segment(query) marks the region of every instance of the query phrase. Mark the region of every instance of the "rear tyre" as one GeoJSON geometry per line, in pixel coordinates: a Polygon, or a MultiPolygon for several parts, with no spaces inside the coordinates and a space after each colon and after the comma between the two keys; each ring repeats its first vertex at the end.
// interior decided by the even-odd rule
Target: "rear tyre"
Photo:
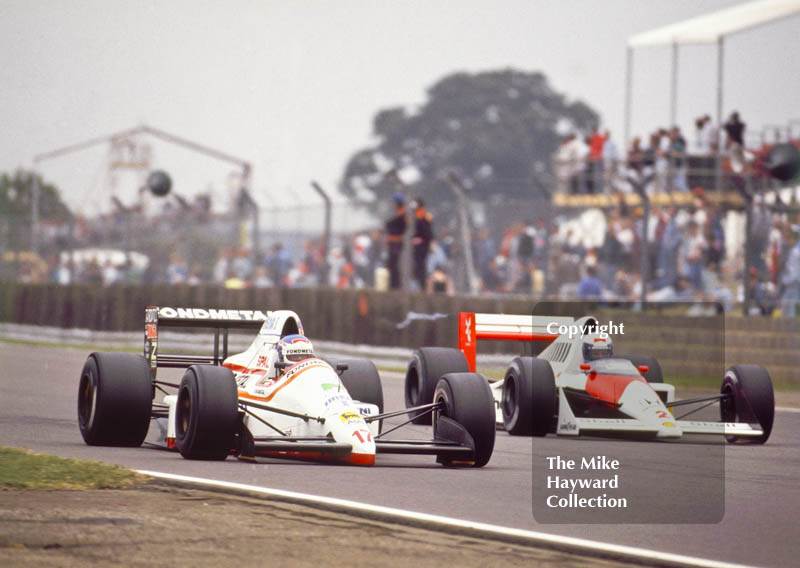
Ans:
{"type": "Polygon", "coordinates": [[[660,365],[655,357],[647,355],[624,355],[620,357],[629,360],[636,366],[644,365],[648,366],[648,371],[642,375],[649,383],[663,383],[663,375],[660,365]]]}
{"type": "MultiPolygon", "coordinates": [[[[432,403],[434,391],[440,378],[447,373],[465,373],[470,371],[466,359],[461,351],[451,348],[429,347],[423,347],[414,351],[406,373],[404,389],[406,408],[432,403]]],[[[412,419],[413,423],[430,425],[432,421],[431,413],[421,412],[412,419]]]]}
{"type": "Polygon", "coordinates": [[[504,427],[511,435],[525,435],[544,436],[554,430],[553,426],[557,412],[557,394],[553,372],[548,361],[532,357],[517,357],[510,364],[505,374],[501,404],[504,427]]]}
{"type": "Polygon", "coordinates": [[[186,370],[180,384],[176,412],[176,442],[181,455],[186,459],[224,460],[235,446],[238,427],[238,392],[232,372],[226,368],[208,365],[193,365],[186,370]]]}
{"type": "Polygon", "coordinates": [[[737,441],[761,444],[765,443],[770,436],[774,420],[774,393],[772,383],[768,373],[765,368],[759,365],[735,365],[727,370],[721,386],[721,393],[731,395],[720,402],[721,418],[723,422],[734,422],[757,423],[761,426],[763,433],[760,437],[748,437],[726,436],[727,441],[732,443],[737,441]]]}
{"type": "Polygon", "coordinates": [[[81,373],[77,404],[79,427],[85,443],[89,445],[134,447],[141,445],[145,438],[150,424],[153,390],[149,366],[144,357],[125,353],[104,353],[96,352],[88,357],[81,373]]]}
{"type": "MultiPolygon", "coordinates": [[[[483,467],[491,457],[495,442],[495,421],[496,415],[492,393],[487,380],[483,375],[467,372],[446,374],[438,381],[433,397],[434,402],[443,403],[443,408],[436,414],[447,416],[462,425],[473,439],[475,450],[473,467],[483,467]]],[[[457,465],[452,461],[443,460],[444,465],[457,465]]]]}

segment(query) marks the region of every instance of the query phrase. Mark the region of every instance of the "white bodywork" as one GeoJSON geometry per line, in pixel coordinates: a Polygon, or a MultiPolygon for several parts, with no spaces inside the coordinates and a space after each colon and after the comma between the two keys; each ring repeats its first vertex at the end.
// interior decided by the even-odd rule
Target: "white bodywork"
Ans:
{"type": "MultiPolygon", "coordinates": [[[[361,464],[373,464],[376,449],[374,439],[378,434],[378,422],[366,423],[365,417],[380,413],[376,405],[354,401],[348,393],[336,371],[326,362],[318,358],[311,358],[295,363],[279,374],[275,368],[275,351],[287,318],[295,318],[302,334],[298,316],[292,311],[276,311],[270,313],[253,342],[244,352],[228,357],[222,364],[233,372],[238,388],[239,399],[250,403],[242,421],[255,439],[286,436],[306,438],[332,437],[335,442],[352,445],[349,462],[361,464]],[[253,402],[303,416],[293,416],[255,407],[253,402]]],[[[160,422],[169,446],[174,445],[177,396],[169,395],[163,399],[169,407],[169,420],[160,422]]]]}
{"type": "MultiPolygon", "coordinates": [[[[649,435],[659,438],[680,438],[684,433],[699,434],[720,434],[742,436],[759,436],[763,433],[760,428],[744,423],[721,423],[687,420],[676,420],[669,403],[675,401],[675,389],[673,385],[647,382],[636,367],[627,359],[615,358],[584,362],[582,347],[584,340],[612,342],[607,334],[592,333],[571,337],[567,334],[550,333],[559,325],[580,329],[597,319],[589,316],[581,318],[484,314],[462,314],[460,330],[460,346],[470,360],[470,348],[474,364],[475,341],[482,337],[527,340],[547,340],[552,341],[537,357],[548,361],[553,371],[558,400],[558,418],[556,434],[574,436],[594,431],[611,433],[621,431],[649,435]],[[589,394],[612,405],[626,418],[596,418],[576,416],[567,398],[569,389],[589,394]],[[590,369],[580,369],[588,362],[590,369]]],[[[496,423],[500,428],[504,425],[502,406],[504,379],[491,384],[496,411],[496,423]]]]}

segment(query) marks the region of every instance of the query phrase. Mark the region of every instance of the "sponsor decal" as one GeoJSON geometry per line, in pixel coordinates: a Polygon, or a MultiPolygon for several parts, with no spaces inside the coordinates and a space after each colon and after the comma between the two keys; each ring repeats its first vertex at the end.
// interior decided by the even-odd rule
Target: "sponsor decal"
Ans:
{"type": "Polygon", "coordinates": [[[272,386],[275,382],[275,379],[265,377],[257,381],[256,385],[259,386],[263,386],[268,387],[272,386]]]}
{"type": "Polygon", "coordinates": [[[372,412],[370,408],[364,407],[358,407],[357,409],[359,413],[363,416],[372,414],[372,412]]]}
{"type": "Polygon", "coordinates": [[[266,320],[268,316],[259,310],[237,310],[215,309],[187,308],[183,308],[161,307],[158,312],[158,317],[165,319],[194,319],[201,320],[205,319],[222,320],[233,320],[256,321],[266,320]]]}
{"type": "Polygon", "coordinates": [[[145,329],[145,335],[147,339],[153,339],[157,338],[157,323],[147,323],[145,329]]]}
{"type": "Polygon", "coordinates": [[[356,412],[347,411],[349,412],[344,412],[340,414],[341,420],[345,423],[350,423],[350,421],[363,421],[363,417],[356,412]]]}
{"type": "Polygon", "coordinates": [[[323,383],[320,385],[323,391],[327,391],[333,389],[339,389],[341,385],[338,383],[323,383]]]}
{"type": "Polygon", "coordinates": [[[152,307],[147,307],[145,311],[145,323],[156,323],[158,319],[158,308],[152,307]]]}
{"type": "Polygon", "coordinates": [[[563,422],[559,424],[559,429],[570,431],[576,431],[577,429],[577,425],[575,422],[567,421],[568,422],[563,422]]]}
{"type": "Polygon", "coordinates": [[[268,364],[267,356],[264,355],[260,355],[257,360],[256,367],[266,368],[268,364]]]}
{"type": "Polygon", "coordinates": [[[674,423],[670,422],[665,422],[664,421],[663,426],[671,428],[677,427],[676,426],[674,423]]]}
{"type": "Polygon", "coordinates": [[[333,405],[345,405],[350,401],[349,397],[343,394],[335,394],[329,397],[324,400],[324,406],[327,408],[333,405]]]}
{"type": "Polygon", "coordinates": [[[271,316],[266,317],[263,325],[262,326],[261,331],[272,330],[276,329],[280,319],[276,316],[269,315],[271,316]]]}
{"type": "Polygon", "coordinates": [[[471,345],[472,341],[471,333],[472,321],[472,317],[467,317],[465,320],[465,345],[471,345]]]}
{"type": "Polygon", "coordinates": [[[297,363],[289,369],[283,377],[286,378],[293,376],[299,372],[311,366],[319,364],[318,359],[307,359],[303,361],[298,363],[297,363]]]}

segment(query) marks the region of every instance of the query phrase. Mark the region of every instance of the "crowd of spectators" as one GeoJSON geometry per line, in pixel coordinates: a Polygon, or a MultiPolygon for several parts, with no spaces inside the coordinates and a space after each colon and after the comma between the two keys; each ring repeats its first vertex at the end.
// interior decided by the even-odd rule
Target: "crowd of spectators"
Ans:
{"type": "MultiPolygon", "coordinates": [[[[714,301],[729,309],[749,293],[752,313],[771,314],[780,307],[786,315],[794,314],[792,298],[800,300],[800,250],[798,226],[791,225],[786,215],[772,212],[764,203],[757,203],[752,214],[752,237],[745,245],[750,264],[746,291],[744,287],[744,250],[726,251],[726,215],[696,191],[691,207],[654,207],[648,221],[647,272],[645,276],[648,301],[714,301]]],[[[556,219],[511,223],[496,239],[486,227],[472,232],[470,244],[478,290],[485,295],[515,294],[563,299],[599,299],[609,301],[638,301],[642,294],[642,209],[626,206],[622,200],[617,207],[595,213],[603,217],[591,223],[591,235],[575,220],[556,219]]],[[[21,281],[84,282],[103,284],[150,282],[191,285],[214,284],[231,288],[262,287],[313,287],[323,285],[344,289],[380,287],[381,271],[386,271],[389,258],[386,231],[376,229],[335,237],[325,258],[321,239],[310,239],[285,246],[277,241],[258,259],[243,250],[223,249],[212,266],[190,264],[183,254],[174,251],[161,269],[133,262],[130,258],[85,259],[76,265],[68,254],[52,255],[38,268],[32,263],[22,263],[21,281]]],[[[463,263],[459,239],[446,228],[432,238],[425,262],[427,280],[424,286],[414,278],[408,278],[409,289],[444,294],[467,291],[454,283],[458,266],[463,263]]]]}
{"type": "MultiPolygon", "coordinates": [[[[680,128],[658,129],[650,135],[646,146],[636,137],[622,158],[608,130],[594,129],[587,137],[565,136],[555,158],[559,190],[576,194],[631,190],[620,185],[629,176],[651,177],[651,190],[676,190],[692,195],[691,206],[653,207],[648,222],[646,251],[640,237],[644,220],[642,208],[628,206],[621,195],[617,206],[593,212],[600,217],[587,224],[565,217],[513,222],[505,227],[480,227],[468,235],[474,272],[465,272],[466,257],[460,234],[447,227],[434,230],[433,218],[419,198],[410,203],[411,213],[406,213],[404,195],[394,195],[394,214],[383,227],[336,236],[325,245],[320,237],[276,240],[261,255],[224,246],[210,261],[199,262],[180,241],[189,235],[176,227],[210,222],[210,218],[195,218],[190,211],[167,207],[163,213],[151,218],[111,214],[91,220],[79,219],[70,227],[45,224],[43,237],[56,251],[39,258],[6,259],[6,266],[13,264],[17,279],[24,282],[93,283],[106,286],[120,283],[213,284],[229,288],[274,287],[398,288],[402,281],[408,289],[436,294],[451,294],[475,289],[484,294],[518,294],[541,298],[639,301],[646,286],[648,301],[713,301],[729,309],[747,296],[752,313],[794,315],[800,296],[800,246],[798,228],[786,213],[776,212],[760,200],[753,205],[750,239],[743,243],[726,238],[731,214],[710,203],[703,188],[717,158],[718,133],[708,115],[697,118],[692,143],[688,144],[680,128]],[[127,255],[74,257],[64,250],[107,242],[124,242],[131,225],[153,234],[171,234],[177,244],[167,256],[145,260],[127,255]],[[411,259],[401,268],[400,261],[405,242],[411,259]],[[643,258],[648,267],[642,279],[643,258]],[[71,233],[70,247],[64,246],[71,233]]],[[[743,161],[745,125],[735,112],[723,126],[725,152],[735,160],[743,161]]]]}
{"type": "Polygon", "coordinates": [[[719,130],[707,114],[696,118],[691,139],[677,126],[657,128],[646,137],[637,136],[632,139],[625,153],[621,154],[609,131],[596,128],[583,136],[573,132],[563,136],[553,159],[557,190],[562,193],[575,194],[592,194],[634,191],[630,179],[647,181],[645,185],[648,192],[676,191],[685,192],[699,188],[707,190],[715,188],[717,183],[717,163],[721,159],[722,177],[719,181],[724,188],[732,188],[737,182],[737,177],[745,171],[757,177],[765,173],[762,166],[770,145],[761,143],[750,149],[745,147],[746,126],[737,112],[733,112],[722,126],[721,147],[719,130]]]}

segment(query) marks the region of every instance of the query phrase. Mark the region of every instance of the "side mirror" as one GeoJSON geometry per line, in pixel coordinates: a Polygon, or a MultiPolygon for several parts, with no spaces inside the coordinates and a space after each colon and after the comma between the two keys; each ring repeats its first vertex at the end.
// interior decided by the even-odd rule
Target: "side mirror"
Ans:
{"type": "Polygon", "coordinates": [[[349,368],[349,365],[345,363],[337,363],[335,367],[336,371],[340,375],[349,368]]]}
{"type": "Polygon", "coordinates": [[[586,363],[582,363],[584,364],[580,364],[580,370],[585,371],[590,371],[591,369],[591,365],[586,363]]]}
{"type": "Polygon", "coordinates": [[[645,365],[638,365],[637,368],[638,371],[643,374],[647,373],[649,370],[649,366],[645,365]]]}

